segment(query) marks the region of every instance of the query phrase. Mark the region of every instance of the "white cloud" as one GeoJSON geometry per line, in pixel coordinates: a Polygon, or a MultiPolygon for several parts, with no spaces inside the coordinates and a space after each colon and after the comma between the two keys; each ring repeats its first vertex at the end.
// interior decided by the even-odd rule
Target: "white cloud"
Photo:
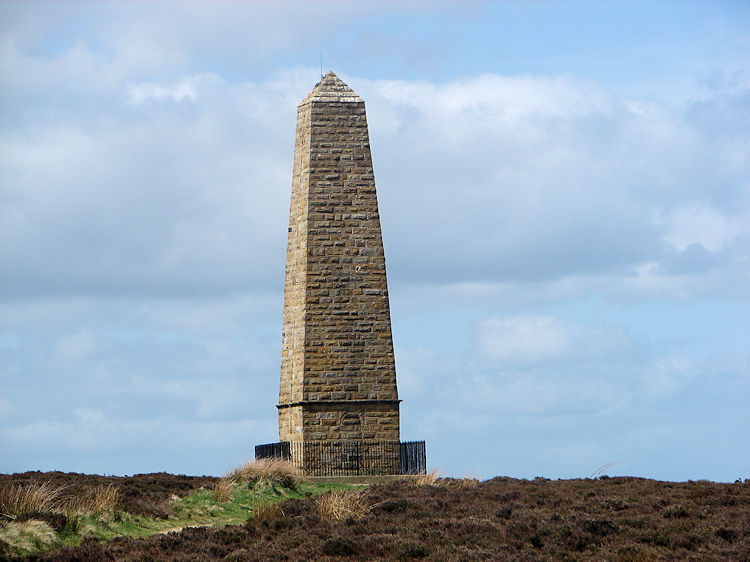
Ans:
{"type": "Polygon", "coordinates": [[[459,412],[469,410],[491,417],[513,415],[537,415],[542,416],[595,414],[616,409],[638,392],[638,388],[628,388],[627,380],[649,365],[650,351],[620,326],[584,325],[550,316],[519,315],[510,317],[483,319],[476,324],[475,344],[461,351],[449,350],[398,349],[398,363],[401,397],[425,405],[432,404],[442,410],[459,412]]]}
{"type": "MultiPolygon", "coordinates": [[[[513,77],[485,74],[444,83],[349,79],[367,101],[389,269],[393,278],[419,285],[565,283],[579,291],[626,292],[645,265],[653,262],[659,283],[637,283],[636,296],[654,286],[654,295],[715,291],[720,278],[733,294],[748,266],[732,248],[749,235],[750,195],[740,131],[718,139],[677,108],[618,97],[595,83],[568,77],[513,77]],[[702,245],[708,255],[675,255],[695,243],[702,245]]],[[[130,90],[127,104],[116,87],[94,96],[88,118],[70,104],[56,109],[55,126],[39,129],[31,136],[11,130],[0,139],[3,152],[11,156],[0,165],[0,178],[6,186],[4,216],[6,284],[12,293],[174,291],[196,292],[234,290],[249,283],[277,284],[288,208],[295,106],[311,86],[307,70],[281,72],[258,82],[233,83],[209,72],[163,82],[130,82],[123,74],[113,80],[130,90]]]]}
{"type": "Polygon", "coordinates": [[[677,354],[672,353],[656,358],[643,373],[643,378],[649,393],[656,396],[673,393],[686,383],[698,376],[705,367],[689,355],[681,353],[677,354]]]}
{"type": "Polygon", "coordinates": [[[673,209],[668,220],[668,231],[664,239],[681,251],[694,244],[698,244],[710,252],[714,253],[722,250],[741,235],[750,236],[750,209],[737,209],[740,215],[736,217],[728,215],[704,204],[695,203],[673,209]]]}
{"type": "MultiPolygon", "coordinates": [[[[686,238],[705,240],[708,252],[715,252],[720,237],[724,245],[749,234],[744,218],[748,212],[747,162],[735,158],[745,134],[736,132],[719,139],[677,107],[619,97],[597,85],[569,78],[483,76],[438,85],[387,81],[366,82],[360,92],[368,101],[377,175],[382,195],[386,243],[389,230],[402,241],[388,255],[399,270],[396,275],[414,282],[446,283],[509,282],[584,280],[579,290],[609,291],[613,277],[624,287],[627,277],[649,262],[672,262],[671,246],[686,238]],[[682,211],[701,207],[706,199],[715,201],[701,221],[711,220],[711,230],[682,211]]],[[[695,272],[687,285],[683,270],[677,275],[663,274],[662,281],[680,294],[702,285],[716,289],[715,280],[695,272]]],[[[747,267],[720,254],[710,256],[726,282],[737,279],[747,267]]]]}
{"type": "Polygon", "coordinates": [[[681,449],[687,442],[725,456],[721,468],[714,461],[694,459],[690,461],[735,479],[730,473],[739,468],[736,458],[749,458],[747,447],[725,449],[714,441],[718,430],[729,442],[738,442],[746,416],[740,406],[748,389],[748,355],[699,358],[691,342],[648,341],[617,325],[582,324],[553,316],[521,315],[487,319],[477,322],[476,347],[459,352],[400,348],[397,356],[400,378],[405,370],[407,384],[400,388],[403,405],[403,426],[409,437],[426,438],[432,466],[453,466],[454,474],[477,473],[585,477],[604,464],[622,460],[622,465],[608,470],[609,474],[632,474],[653,477],[690,478],[690,471],[669,463],[686,455],[681,449]],[[725,458],[730,449],[739,456],[730,461],[725,458]]]}
{"type": "Polygon", "coordinates": [[[489,365],[507,366],[530,366],[569,361],[586,361],[625,356],[636,351],[636,343],[629,334],[619,327],[602,325],[586,326],[548,316],[528,315],[509,316],[482,320],[477,326],[478,356],[487,360],[489,365]]]}
{"type": "MultiPolygon", "coordinates": [[[[698,340],[719,350],[715,361],[693,341],[679,342],[648,304],[674,298],[686,303],[745,302],[749,285],[750,164],[745,43],[729,48],[730,57],[666,70],[664,82],[642,75],[642,50],[606,49],[608,68],[637,52],[636,77],[589,71],[596,66],[548,64],[550,53],[527,53],[554,70],[547,74],[506,75],[502,56],[488,55],[468,70],[462,35],[425,34],[427,16],[451,29],[484,17],[484,6],[459,5],[383,7],[374,3],[308,3],[143,5],[53,3],[3,6],[0,72],[4,78],[0,130],[0,222],[2,285],[0,352],[2,447],[14,460],[2,469],[49,468],[94,471],[207,471],[223,472],[234,454],[250,454],[248,443],[274,440],[284,252],[297,104],[314,84],[319,52],[366,101],[388,264],[406,438],[428,438],[430,458],[490,476],[499,471],[584,476],[610,461],[624,459],[628,471],[639,472],[655,454],[664,457],[661,474],[676,474],[667,464],[678,449],[723,451],[711,433],[735,438],[746,425],[747,355],[736,339],[718,343],[725,325],[707,326],[698,340]],[[639,305],[627,330],[594,305],[590,315],[568,316],[558,310],[598,301],[639,305]],[[394,36],[388,17],[415,16],[388,48],[373,52],[370,46],[394,36]],[[687,68],[716,69],[699,88],[693,75],[680,75],[687,68]],[[653,326],[663,337],[642,342],[653,326]]],[[[741,451],[723,464],[744,467],[748,451],[741,451]]],[[[674,57],[660,37],[661,62],[674,57]]],[[[745,326],[734,316],[733,332],[745,326]]]]}
{"type": "Polygon", "coordinates": [[[486,320],[480,325],[479,344],[481,350],[487,357],[500,363],[521,364],[536,364],[542,362],[565,360],[580,355],[586,342],[585,335],[580,327],[548,317],[526,316],[524,317],[496,318],[486,320]]]}
{"type": "Polygon", "coordinates": [[[96,343],[93,335],[83,330],[80,330],[64,335],[58,340],[53,353],[55,360],[66,364],[79,362],[89,356],[96,349],[96,343]]]}
{"type": "Polygon", "coordinates": [[[161,85],[153,83],[147,83],[135,84],[128,87],[128,104],[139,105],[152,100],[158,101],[167,100],[177,101],[190,100],[195,100],[197,96],[194,84],[191,80],[184,79],[169,85],[161,85]]]}

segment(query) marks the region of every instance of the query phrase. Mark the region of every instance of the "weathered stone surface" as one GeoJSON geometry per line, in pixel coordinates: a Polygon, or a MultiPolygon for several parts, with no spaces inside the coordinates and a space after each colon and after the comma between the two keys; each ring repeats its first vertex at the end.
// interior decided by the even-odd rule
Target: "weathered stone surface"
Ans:
{"type": "Polygon", "coordinates": [[[385,263],[364,101],[330,71],[298,106],[298,111],[287,251],[279,408],[279,437],[281,441],[349,440],[399,441],[399,410],[385,263]]]}

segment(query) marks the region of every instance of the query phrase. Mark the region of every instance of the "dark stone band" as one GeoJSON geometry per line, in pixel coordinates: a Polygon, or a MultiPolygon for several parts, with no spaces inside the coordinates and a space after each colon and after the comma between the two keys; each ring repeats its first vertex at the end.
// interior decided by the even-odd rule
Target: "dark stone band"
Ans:
{"type": "Polygon", "coordinates": [[[365,404],[386,404],[390,405],[395,404],[399,404],[403,400],[380,400],[374,399],[372,400],[333,400],[301,401],[276,405],[277,409],[290,408],[288,407],[303,406],[330,405],[342,405],[365,404]]]}

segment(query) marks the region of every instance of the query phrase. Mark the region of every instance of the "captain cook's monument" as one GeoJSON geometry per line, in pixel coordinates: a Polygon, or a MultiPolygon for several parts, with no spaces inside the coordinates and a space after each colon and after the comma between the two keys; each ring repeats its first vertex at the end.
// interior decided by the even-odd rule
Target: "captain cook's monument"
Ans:
{"type": "Polygon", "coordinates": [[[256,456],[285,456],[311,474],[387,474],[424,471],[424,442],[400,444],[399,407],[384,254],[364,101],[332,72],[328,72],[298,106],[286,265],[280,387],[278,409],[279,443],[256,447],[256,456]]]}

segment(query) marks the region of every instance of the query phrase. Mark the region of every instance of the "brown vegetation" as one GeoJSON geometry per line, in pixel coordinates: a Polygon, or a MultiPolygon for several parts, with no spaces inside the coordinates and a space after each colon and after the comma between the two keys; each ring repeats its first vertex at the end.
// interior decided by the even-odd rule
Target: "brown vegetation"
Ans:
{"type": "Polygon", "coordinates": [[[335,492],[329,492],[316,498],[317,511],[319,516],[325,519],[337,521],[354,520],[359,520],[369,513],[373,507],[367,497],[367,489],[352,489],[335,492]]]}
{"type": "MultiPolygon", "coordinates": [[[[158,518],[165,518],[171,513],[170,498],[175,495],[181,497],[202,486],[212,488],[218,479],[214,477],[203,476],[197,477],[163,473],[141,474],[126,477],[91,475],[76,473],[49,472],[45,473],[35,471],[9,475],[0,473],[0,495],[4,495],[7,490],[14,488],[27,489],[31,486],[46,485],[47,491],[56,490],[59,494],[54,501],[59,501],[61,496],[72,497],[81,497],[100,486],[117,488],[118,494],[119,508],[134,515],[142,515],[158,518]]],[[[45,511],[43,508],[36,511],[45,511]]]]}
{"type": "Polygon", "coordinates": [[[289,489],[296,489],[296,485],[302,478],[302,472],[290,462],[286,460],[275,458],[263,458],[253,460],[245,463],[232,470],[223,478],[231,482],[245,482],[251,485],[270,483],[277,483],[289,489]]]}
{"type": "Polygon", "coordinates": [[[52,485],[48,480],[44,482],[33,482],[26,485],[15,483],[0,487],[0,516],[15,519],[32,513],[50,511],[58,508],[61,503],[61,488],[52,485]]]}
{"type": "MultiPolygon", "coordinates": [[[[360,493],[366,506],[373,506],[362,517],[322,518],[315,498],[285,501],[275,513],[261,515],[242,526],[219,528],[186,528],[180,532],[140,539],[119,538],[106,543],[88,540],[77,548],[67,548],[42,556],[47,560],[264,560],[301,559],[334,560],[344,556],[359,560],[384,559],[475,560],[522,559],[585,560],[745,560],[750,552],[750,483],[720,484],[705,481],[673,483],[634,478],[605,478],[551,481],[546,479],[524,480],[497,478],[474,485],[460,480],[441,478],[436,485],[415,486],[407,480],[371,487],[360,493]]],[[[161,477],[159,486],[165,486],[165,477],[161,477]]]]}
{"type": "Polygon", "coordinates": [[[279,503],[273,503],[260,499],[255,502],[252,508],[252,516],[255,521],[261,523],[268,523],[277,519],[282,513],[279,503]]]}
{"type": "Polygon", "coordinates": [[[431,485],[435,485],[440,477],[440,471],[437,469],[433,469],[423,474],[422,474],[411,477],[414,484],[418,486],[431,485]]]}
{"type": "Polygon", "coordinates": [[[234,488],[234,484],[229,478],[223,478],[218,481],[214,487],[212,494],[215,501],[222,503],[229,501],[231,499],[234,488]]]}
{"type": "Polygon", "coordinates": [[[249,461],[230,470],[227,474],[216,482],[213,488],[213,497],[215,501],[222,503],[230,500],[236,485],[244,483],[252,487],[277,484],[296,491],[298,483],[303,479],[303,473],[289,461],[275,458],[265,458],[249,461]]]}
{"type": "Polygon", "coordinates": [[[82,495],[68,499],[65,506],[67,511],[73,514],[78,514],[87,515],[89,514],[100,515],[110,514],[120,507],[120,498],[118,490],[114,484],[101,484],[84,491],[82,495]]]}

